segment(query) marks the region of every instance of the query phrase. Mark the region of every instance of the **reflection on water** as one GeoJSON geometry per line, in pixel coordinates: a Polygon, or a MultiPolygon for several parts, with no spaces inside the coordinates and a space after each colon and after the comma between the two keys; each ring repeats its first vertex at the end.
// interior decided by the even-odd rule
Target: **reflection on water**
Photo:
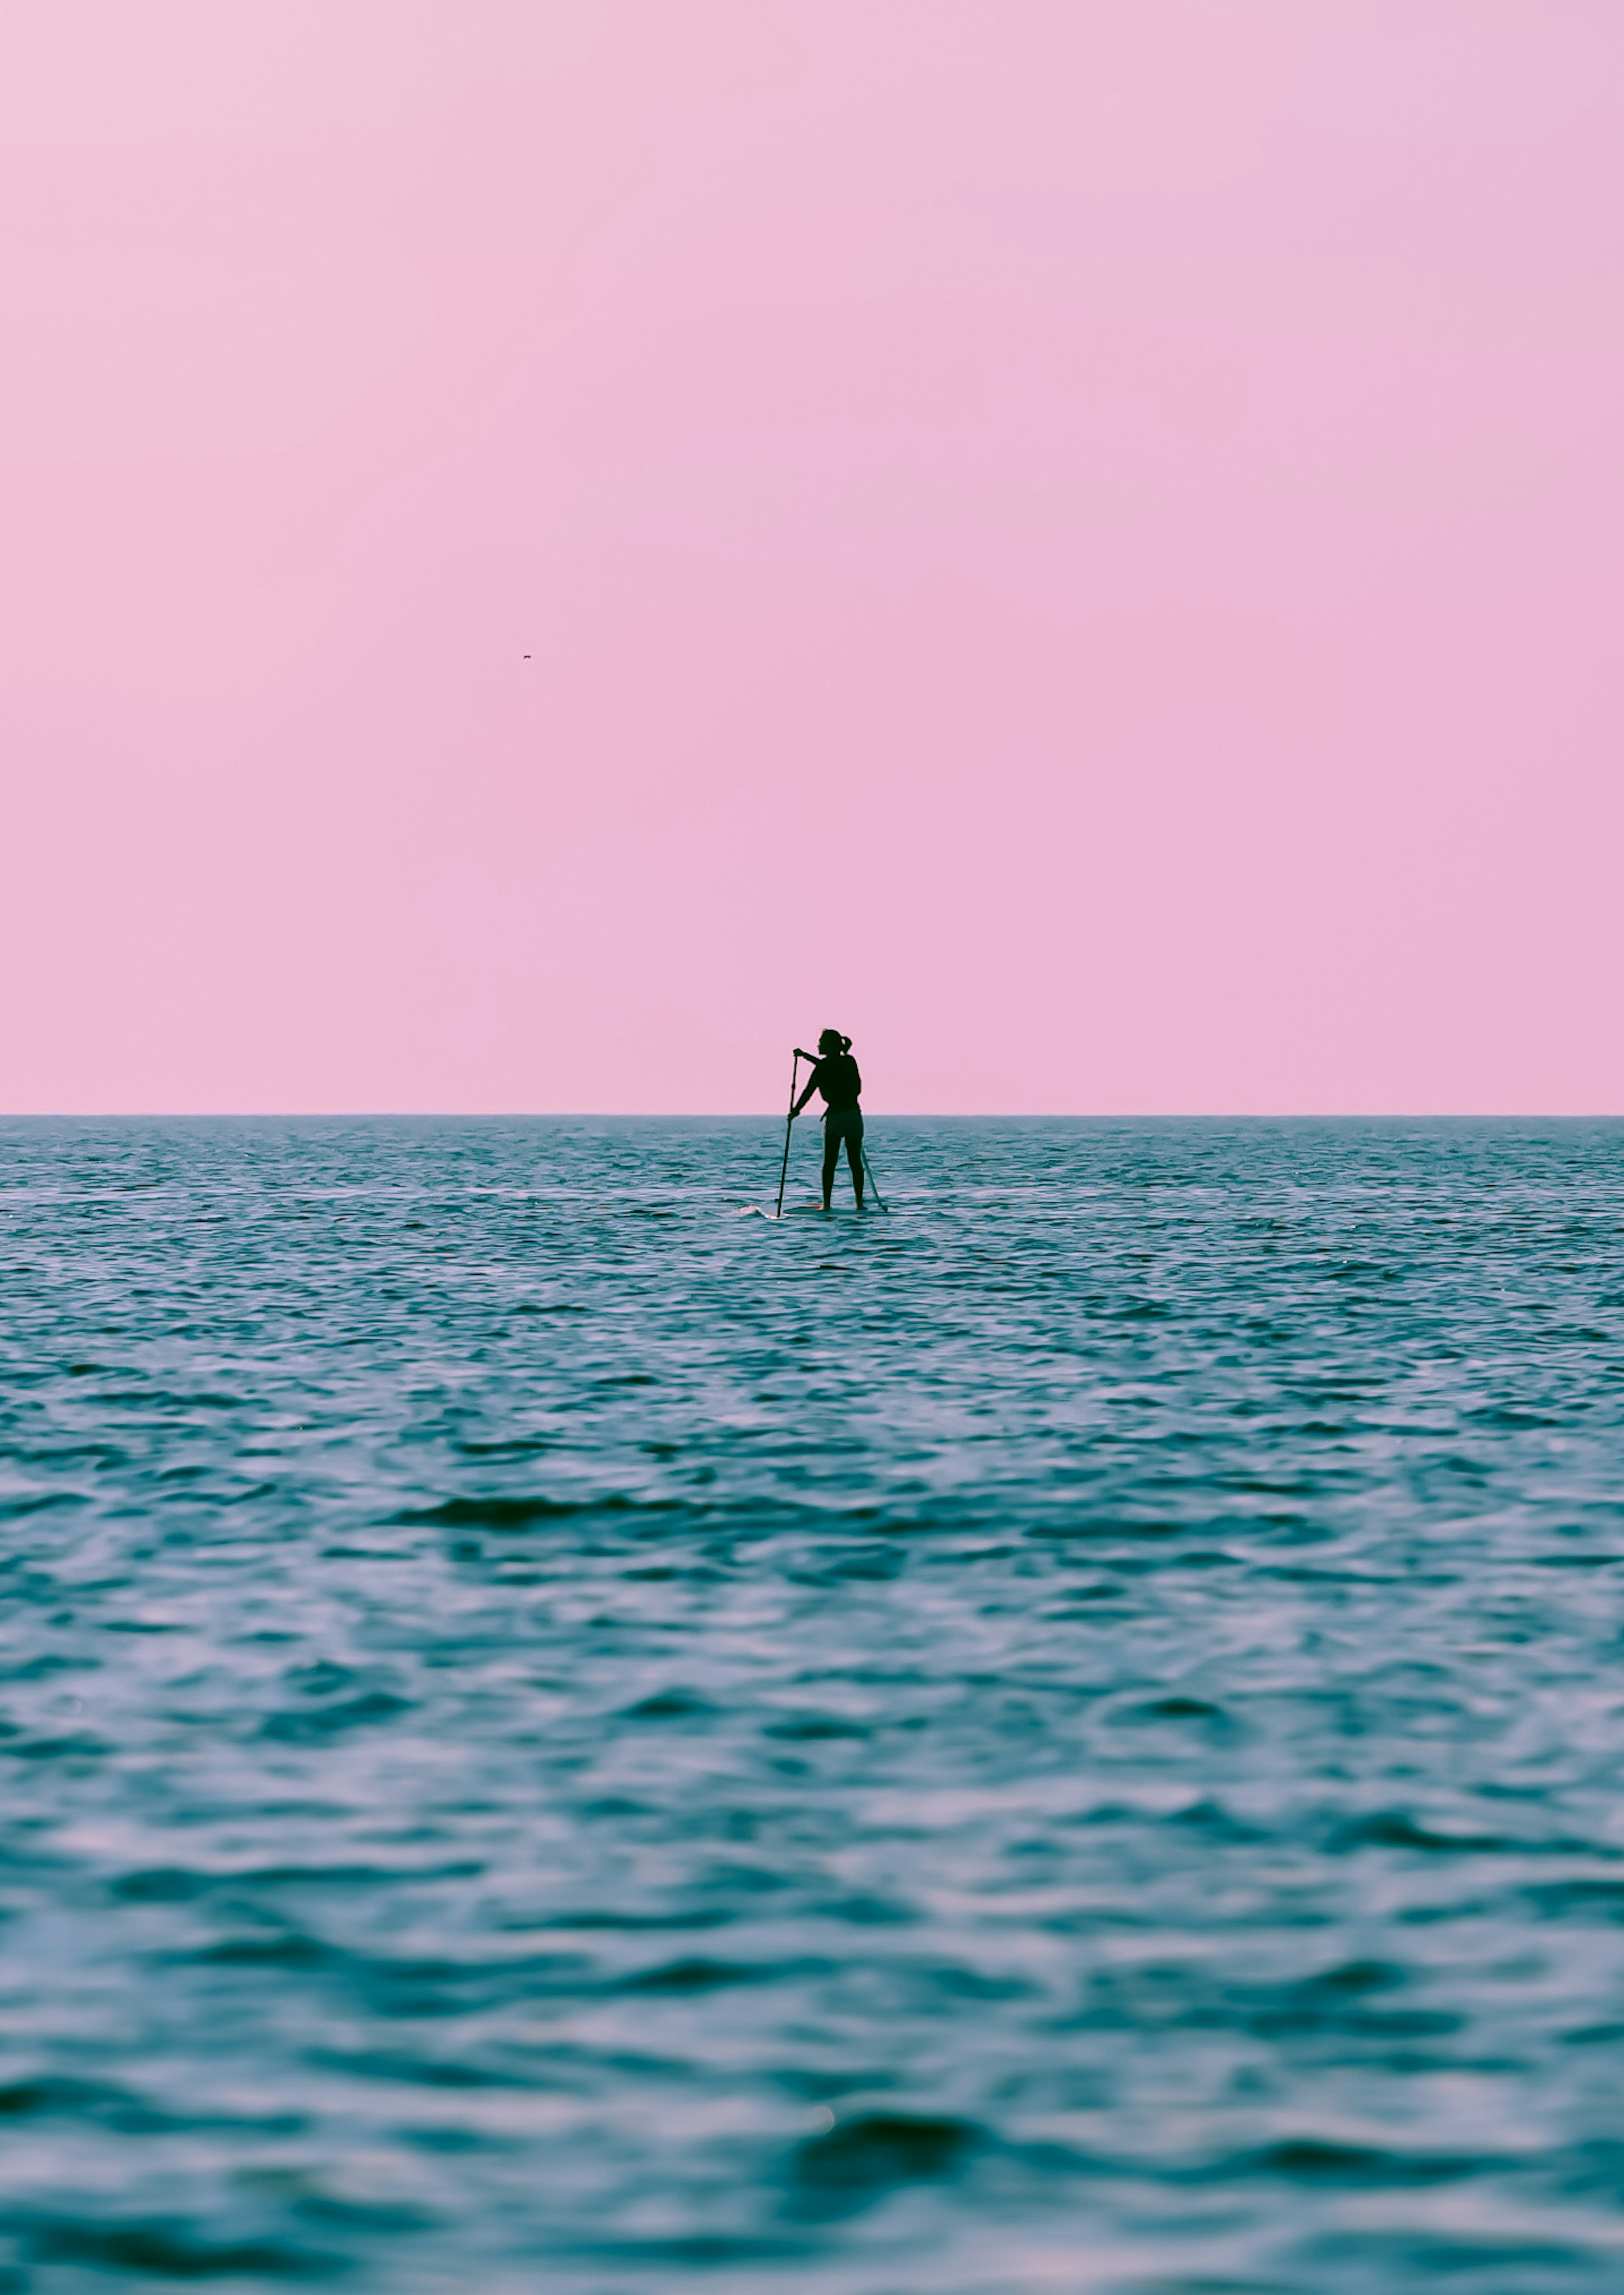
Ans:
{"type": "Polygon", "coordinates": [[[1552,2295],[1624,2286],[1624,1127],[1582,1123],[873,1122],[869,1139],[892,1216],[809,1215],[815,1140],[773,1224],[779,1136],[770,1121],[15,1123],[0,1128],[0,1246],[5,1256],[0,1847],[0,2288],[68,2295],[118,2283],[635,2295],[698,2283],[796,2295],[1405,2291],[1552,2295]]]}

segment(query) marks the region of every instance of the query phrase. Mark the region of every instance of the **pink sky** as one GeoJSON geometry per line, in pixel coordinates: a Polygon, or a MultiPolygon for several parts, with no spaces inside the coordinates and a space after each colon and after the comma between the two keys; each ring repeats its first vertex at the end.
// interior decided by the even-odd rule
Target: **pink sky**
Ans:
{"type": "Polygon", "coordinates": [[[793,1045],[830,1021],[854,1035],[876,1110],[1619,1110],[1624,637],[1624,9],[1612,0],[61,0],[0,12],[0,243],[8,349],[0,365],[0,740],[7,835],[0,1100],[13,1109],[777,1109],[793,1045]]]}

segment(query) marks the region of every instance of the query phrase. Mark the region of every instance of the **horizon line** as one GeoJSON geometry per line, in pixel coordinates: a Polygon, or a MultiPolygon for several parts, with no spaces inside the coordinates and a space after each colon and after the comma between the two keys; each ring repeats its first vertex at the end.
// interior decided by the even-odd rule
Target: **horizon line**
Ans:
{"type": "MultiPolygon", "coordinates": [[[[116,1107],[0,1110],[0,1123],[69,1122],[302,1122],[698,1121],[783,1122],[783,1109],[438,1108],[116,1107]]],[[[863,1111],[870,1120],[959,1122],[1183,1123],[1191,1122],[1517,1122],[1573,1123],[1624,1121],[1624,1109],[1455,1108],[1382,1108],[1005,1109],[955,1110],[902,1108],[863,1111]]]]}

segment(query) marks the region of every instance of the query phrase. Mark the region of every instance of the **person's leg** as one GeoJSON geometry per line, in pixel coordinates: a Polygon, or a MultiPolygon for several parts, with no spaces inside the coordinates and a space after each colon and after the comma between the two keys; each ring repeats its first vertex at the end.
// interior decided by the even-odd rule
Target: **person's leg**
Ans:
{"type": "Polygon", "coordinates": [[[839,1155],[840,1140],[838,1133],[826,1126],[822,1165],[822,1189],[823,1209],[828,1212],[831,1207],[832,1188],[839,1155]]]}
{"type": "Polygon", "coordinates": [[[854,1131],[848,1133],[845,1140],[857,1209],[861,1210],[864,1205],[864,1172],[861,1156],[861,1133],[854,1131]]]}

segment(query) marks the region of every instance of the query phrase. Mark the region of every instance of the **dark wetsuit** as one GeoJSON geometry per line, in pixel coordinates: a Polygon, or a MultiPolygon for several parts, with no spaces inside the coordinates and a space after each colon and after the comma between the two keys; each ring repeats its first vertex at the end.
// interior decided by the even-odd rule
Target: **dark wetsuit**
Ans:
{"type": "Polygon", "coordinates": [[[826,1139],[831,1141],[847,1139],[861,1141],[864,1126],[859,1101],[862,1083],[856,1061],[848,1053],[839,1053],[819,1059],[814,1065],[812,1082],[827,1103],[824,1120],[826,1139]]]}

